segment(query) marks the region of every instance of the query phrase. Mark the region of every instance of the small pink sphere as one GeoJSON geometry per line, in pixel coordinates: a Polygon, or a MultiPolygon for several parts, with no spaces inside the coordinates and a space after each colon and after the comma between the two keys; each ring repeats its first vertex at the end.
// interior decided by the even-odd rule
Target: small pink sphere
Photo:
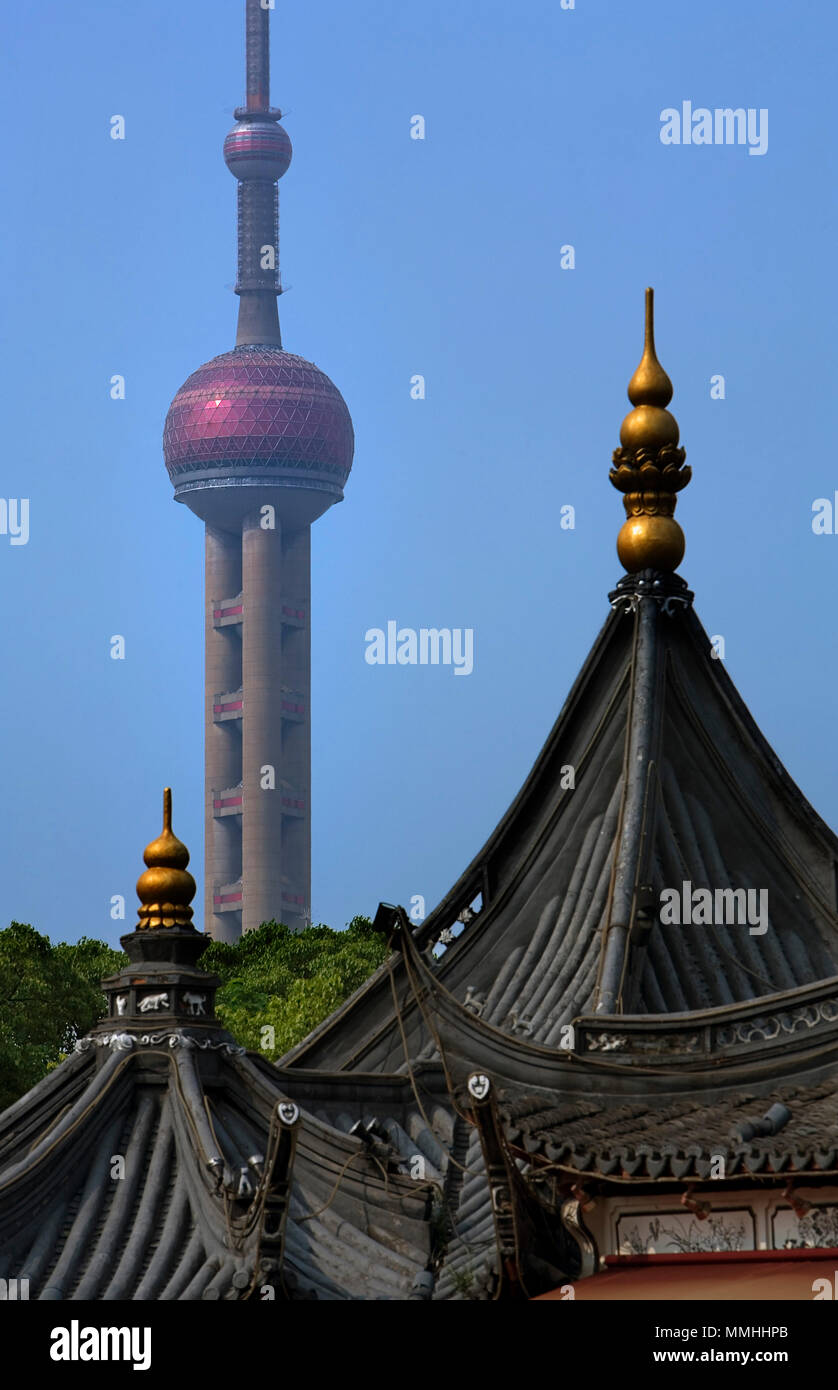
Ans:
{"type": "Polygon", "coordinates": [[[274,121],[239,121],[224,139],[224,157],[229,169],[238,180],[258,179],[274,181],[282,177],[290,165],[292,154],[291,141],[282,126],[274,121]]]}

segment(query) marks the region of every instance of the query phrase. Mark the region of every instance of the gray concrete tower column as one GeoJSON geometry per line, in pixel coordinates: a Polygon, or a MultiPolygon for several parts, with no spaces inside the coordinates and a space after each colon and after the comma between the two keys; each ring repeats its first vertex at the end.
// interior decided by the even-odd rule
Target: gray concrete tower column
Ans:
{"type": "Polygon", "coordinates": [[[215,887],[237,880],[241,873],[241,818],[234,816],[216,819],[213,807],[214,793],[235,786],[241,779],[241,720],[214,722],[214,695],[236,691],[241,684],[242,675],[240,634],[234,627],[216,628],[213,609],[219,600],[232,598],[240,591],[242,582],[240,536],[207,525],[205,553],[205,818],[204,929],[220,940],[236,940],[239,933],[239,919],[236,913],[214,914],[213,895],[215,887]]]}
{"type": "Polygon", "coordinates": [[[283,779],[293,801],[302,800],[303,813],[286,815],[283,823],[283,862],[288,895],[302,899],[302,903],[286,905],[283,920],[291,927],[300,929],[305,926],[311,907],[311,707],[310,635],[311,631],[310,526],[304,526],[292,532],[285,531],[283,538],[283,601],[295,615],[303,614],[303,618],[285,625],[283,639],[283,683],[302,698],[293,702],[303,707],[293,720],[287,718],[283,723],[283,779]]]}
{"type": "Polygon", "coordinates": [[[244,701],[242,740],[242,765],[244,792],[242,830],[243,932],[255,929],[268,919],[282,920],[282,742],[281,711],[283,678],[282,665],[282,535],[278,513],[273,530],[266,527],[259,507],[244,520],[242,538],[243,621],[242,638],[242,678],[244,701]]]}

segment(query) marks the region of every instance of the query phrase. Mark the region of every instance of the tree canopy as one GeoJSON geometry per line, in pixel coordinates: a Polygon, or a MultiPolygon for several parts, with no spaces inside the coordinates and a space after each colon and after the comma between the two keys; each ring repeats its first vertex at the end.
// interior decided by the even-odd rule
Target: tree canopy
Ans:
{"type": "Polygon", "coordinates": [[[244,1045],[275,1060],[304,1038],[370,976],[387,956],[386,943],[367,917],[355,916],[342,932],[321,924],[296,933],[275,922],[268,923],[232,944],[213,942],[201,957],[201,967],[218,975],[224,983],[217,993],[216,1010],[224,1026],[244,1045]]]}
{"type": "Polygon", "coordinates": [[[103,943],[83,937],[77,944],[54,944],[27,924],[14,921],[0,933],[0,1110],[4,1109],[39,1081],[72,1047],[76,1039],[88,1031],[104,1011],[105,999],[99,987],[99,978],[118,970],[127,957],[103,943]]]}
{"type": "MultiPolygon", "coordinates": [[[[216,1006],[220,1022],[240,1043],[275,1060],[300,1041],[369,977],[386,956],[386,944],[366,917],[356,916],[342,932],[320,924],[296,933],[274,921],[230,944],[212,941],[200,958],[200,967],[221,977],[216,1006]]],[[[104,1012],[105,1000],[98,984],[102,977],[116,973],[127,961],[127,956],[103,942],[85,937],[75,943],[52,943],[29,925],[14,922],[0,932],[0,1111],[15,1101],[57,1064],[104,1012]]]]}

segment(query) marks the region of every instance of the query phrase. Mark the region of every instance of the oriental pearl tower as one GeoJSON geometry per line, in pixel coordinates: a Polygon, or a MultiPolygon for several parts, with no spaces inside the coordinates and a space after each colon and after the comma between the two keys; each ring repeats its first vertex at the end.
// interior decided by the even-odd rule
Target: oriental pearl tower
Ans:
{"type": "Polygon", "coordinates": [[[238,182],[238,328],[235,347],[196,370],[175,395],[164,428],[164,457],[176,500],[185,504],[205,523],[205,929],[216,939],[230,941],[272,919],[299,930],[310,920],[310,529],[313,522],[342,497],[353,459],[354,435],[348,408],[333,382],[313,364],[282,349],[278,313],[278,181],[290,166],[291,144],[269,95],[269,11],[257,0],[246,0],[246,101],[224,143],[224,159],[238,182]]]}

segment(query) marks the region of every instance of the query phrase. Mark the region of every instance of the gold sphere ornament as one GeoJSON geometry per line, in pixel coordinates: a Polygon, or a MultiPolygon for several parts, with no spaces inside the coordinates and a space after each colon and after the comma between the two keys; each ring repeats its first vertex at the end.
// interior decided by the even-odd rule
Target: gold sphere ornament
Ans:
{"type": "Polygon", "coordinates": [[[679,440],[679,427],[674,417],[668,410],[652,405],[642,404],[627,414],[622,423],[620,431],[620,442],[623,447],[631,449],[640,448],[657,449],[667,444],[677,445],[679,440]]]}
{"type": "Polygon", "coordinates": [[[685,538],[681,527],[672,517],[657,515],[636,515],[626,520],[618,534],[617,549],[620,561],[627,573],[636,573],[645,569],[655,569],[668,572],[674,571],[682,561],[685,551],[685,538]]]}

